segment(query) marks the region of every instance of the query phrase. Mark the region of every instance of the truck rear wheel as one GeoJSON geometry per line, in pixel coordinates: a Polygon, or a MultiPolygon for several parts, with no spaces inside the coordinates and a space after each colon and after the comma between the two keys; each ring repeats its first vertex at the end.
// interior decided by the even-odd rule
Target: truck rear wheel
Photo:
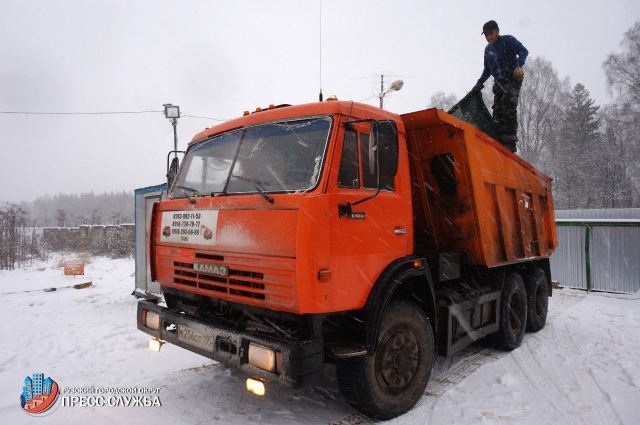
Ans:
{"type": "Polygon", "coordinates": [[[415,405],[422,395],[427,385],[434,361],[434,340],[432,330],[426,314],[414,303],[407,301],[392,301],[385,309],[381,320],[378,346],[374,354],[341,360],[337,362],[336,367],[338,381],[342,394],[352,407],[370,417],[379,420],[391,419],[408,411],[415,405]]]}
{"type": "Polygon", "coordinates": [[[548,309],[548,296],[549,292],[548,288],[546,275],[542,269],[536,267],[529,275],[526,282],[527,300],[527,331],[532,332],[536,332],[540,330],[545,326],[548,309]]]}
{"type": "Polygon", "coordinates": [[[527,322],[527,294],[524,283],[521,276],[515,272],[508,272],[505,278],[504,285],[501,296],[500,309],[499,329],[493,336],[494,345],[498,348],[509,351],[513,350],[520,346],[525,334],[527,322]]]}

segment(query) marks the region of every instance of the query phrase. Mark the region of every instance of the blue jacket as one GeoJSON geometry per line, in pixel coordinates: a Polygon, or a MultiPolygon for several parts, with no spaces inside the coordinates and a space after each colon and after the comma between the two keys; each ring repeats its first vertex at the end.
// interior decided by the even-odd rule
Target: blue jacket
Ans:
{"type": "Polygon", "coordinates": [[[482,84],[488,79],[490,75],[493,76],[495,81],[502,81],[512,76],[515,68],[523,66],[528,55],[528,50],[514,37],[510,35],[503,35],[498,38],[494,44],[487,44],[484,54],[484,69],[482,74],[477,83],[482,84]]]}

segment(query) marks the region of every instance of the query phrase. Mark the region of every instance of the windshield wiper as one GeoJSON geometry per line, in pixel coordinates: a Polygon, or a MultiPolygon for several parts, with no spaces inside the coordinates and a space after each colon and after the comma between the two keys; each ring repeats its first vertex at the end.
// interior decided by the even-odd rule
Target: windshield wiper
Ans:
{"type": "Polygon", "coordinates": [[[241,180],[262,186],[269,186],[270,184],[271,183],[261,181],[261,180],[254,179],[240,175],[232,174],[232,177],[237,178],[241,180]]]}
{"type": "Polygon", "coordinates": [[[195,205],[195,200],[193,200],[193,198],[187,194],[187,192],[191,192],[193,197],[194,196],[198,196],[199,195],[199,191],[193,188],[180,185],[176,185],[175,188],[182,189],[190,203],[195,205]]]}
{"type": "Polygon", "coordinates": [[[257,192],[270,204],[274,204],[274,199],[268,196],[264,191],[264,186],[270,185],[270,183],[264,182],[254,179],[238,175],[232,174],[231,177],[237,178],[244,181],[252,183],[257,192]]]}

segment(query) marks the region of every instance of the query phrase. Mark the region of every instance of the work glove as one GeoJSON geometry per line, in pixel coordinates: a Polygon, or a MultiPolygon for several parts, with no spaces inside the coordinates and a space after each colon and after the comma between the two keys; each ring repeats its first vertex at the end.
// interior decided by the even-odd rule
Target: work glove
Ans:
{"type": "Polygon", "coordinates": [[[514,78],[518,81],[522,81],[524,77],[524,72],[522,68],[520,67],[516,67],[513,74],[514,78]]]}

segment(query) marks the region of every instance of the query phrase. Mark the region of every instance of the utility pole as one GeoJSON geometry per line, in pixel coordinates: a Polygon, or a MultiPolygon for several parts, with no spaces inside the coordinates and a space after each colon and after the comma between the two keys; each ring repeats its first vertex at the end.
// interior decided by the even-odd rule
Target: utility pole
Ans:
{"type": "Polygon", "coordinates": [[[383,109],[383,100],[385,95],[393,91],[397,91],[401,89],[404,84],[403,80],[397,80],[391,83],[385,91],[384,86],[384,75],[380,75],[381,78],[380,83],[380,91],[378,95],[380,102],[380,108],[383,109]]]}
{"type": "Polygon", "coordinates": [[[384,75],[381,75],[380,93],[379,97],[380,101],[380,109],[383,109],[384,87],[384,75]]]}

